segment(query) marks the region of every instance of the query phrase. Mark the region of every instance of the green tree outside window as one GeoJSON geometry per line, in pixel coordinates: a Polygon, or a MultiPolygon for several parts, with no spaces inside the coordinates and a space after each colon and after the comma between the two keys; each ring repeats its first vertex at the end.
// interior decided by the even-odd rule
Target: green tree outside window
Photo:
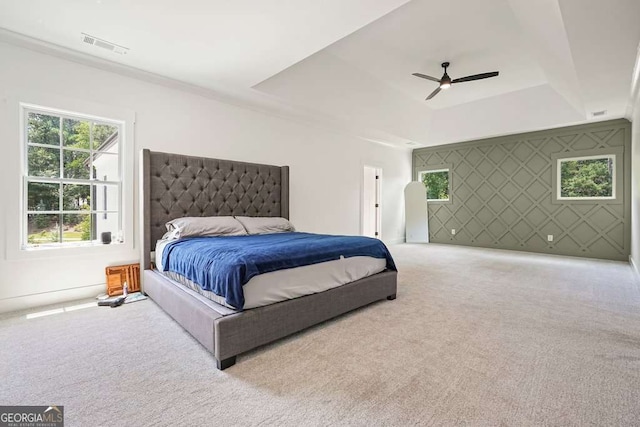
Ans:
{"type": "Polygon", "coordinates": [[[613,158],[611,157],[575,160],[561,160],[560,196],[568,198],[601,197],[613,197],[613,158]]]}
{"type": "Polygon", "coordinates": [[[449,170],[439,170],[437,171],[426,171],[421,173],[421,180],[427,189],[427,200],[449,200],[449,170]]]}
{"type": "Polygon", "coordinates": [[[91,180],[96,180],[95,167],[92,163],[107,144],[117,136],[119,128],[114,125],[99,123],[88,120],[63,117],[41,113],[29,112],[27,126],[27,175],[35,180],[27,182],[27,201],[29,213],[27,217],[27,243],[32,245],[49,242],[85,241],[96,239],[92,234],[92,220],[94,216],[91,212],[91,180]],[[84,180],[84,183],[65,183],[37,182],[38,178],[45,179],[50,178],[59,179],[84,180]],[[78,213],[53,214],[50,212],[62,210],[69,211],[78,211],[78,213]],[[46,211],[41,214],[35,211],[46,211]]]}

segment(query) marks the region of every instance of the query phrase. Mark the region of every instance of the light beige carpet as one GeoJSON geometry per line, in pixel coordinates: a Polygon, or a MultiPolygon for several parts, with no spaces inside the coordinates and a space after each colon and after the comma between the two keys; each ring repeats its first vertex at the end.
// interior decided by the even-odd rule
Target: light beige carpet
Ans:
{"type": "Polygon", "coordinates": [[[0,321],[0,404],[65,405],[67,426],[221,425],[362,425],[453,425],[492,426],[569,425],[628,426],[640,424],[640,294],[628,264],[431,244],[433,245],[400,245],[391,248],[400,269],[398,299],[384,301],[239,357],[236,365],[224,372],[216,371],[212,357],[149,299],[118,308],[94,308],[34,319],[6,318],[0,321]]]}

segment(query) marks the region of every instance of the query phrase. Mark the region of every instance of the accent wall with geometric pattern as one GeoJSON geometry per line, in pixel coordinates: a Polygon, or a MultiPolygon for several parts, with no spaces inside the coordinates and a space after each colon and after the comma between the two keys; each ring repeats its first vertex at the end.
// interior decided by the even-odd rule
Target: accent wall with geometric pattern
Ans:
{"type": "Polygon", "coordinates": [[[443,243],[627,261],[630,250],[630,158],[631,130],[629,121],[621,119],[603,122],[419,149],[413,151],[413,179],[417,181],[420,170],[449,169],[450,197],[448,201],[430,201],[428,206],[430,242],[443,243]],[[558,200],[554,197],[558,158],[587,156],[606,153],[616,154],[616,200],[558,200]],[[548,241],[548,235],[553,235],[553,241],[548,241]]]}

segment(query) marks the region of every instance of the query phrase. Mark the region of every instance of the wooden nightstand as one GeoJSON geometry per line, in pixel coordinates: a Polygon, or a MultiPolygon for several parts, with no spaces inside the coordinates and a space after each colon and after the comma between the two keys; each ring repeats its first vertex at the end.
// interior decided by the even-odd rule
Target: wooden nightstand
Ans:
{"type": "Polygon", "coordinates": [[[106,275],[107,293],[110,296],[122,295],[124,283],[126,281],[129,293],[140,291],[140,275],[139,264],[130,264],[126,265],[106,267],[105,271],[106,275]]]}

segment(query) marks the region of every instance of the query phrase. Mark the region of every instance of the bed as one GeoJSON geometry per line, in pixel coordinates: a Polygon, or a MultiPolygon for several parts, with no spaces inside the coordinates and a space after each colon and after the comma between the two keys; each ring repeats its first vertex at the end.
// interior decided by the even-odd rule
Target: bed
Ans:
{"type": "Polygon", "coordinates": [[[207,349],[215,358],[217,368],[223,370],[235,364],[237,355],[271,342],[379,300],[396,298],[397,272],[390,269],[320,292],[250,309],[237,310],[216,302],[157,269],[152,261],[156,245],[166,231],[165,223],[183,217],[220,216],[274,217],[289,218],[289,167],[276,166],[154,152],[144,149],[141,154],[141,253],[142,290],[146,294],[207,349]]]}

